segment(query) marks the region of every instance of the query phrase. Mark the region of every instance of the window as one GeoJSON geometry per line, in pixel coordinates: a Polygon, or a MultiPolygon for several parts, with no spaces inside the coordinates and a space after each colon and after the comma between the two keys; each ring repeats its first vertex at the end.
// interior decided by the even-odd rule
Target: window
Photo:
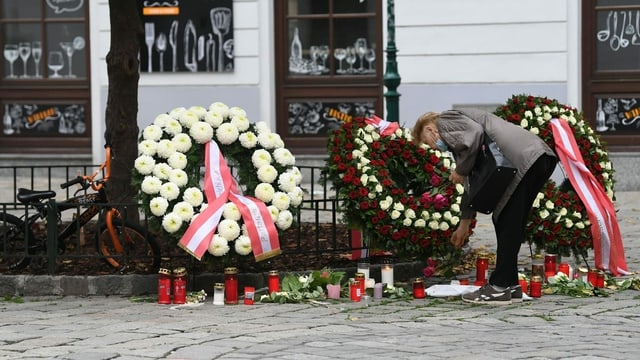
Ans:
{"type": "Polygon", "coordinates": [[[76,153],[83,149],[88,152],[90,148],[90,104],[88,46],[88,7],[84,0],[0,0],[0,43],[3,49],[4,62],[0,72],[0,95],[3,121],[0,136],[0,152],[6,153],[71,152],[76,153]]]}
{"type": "Polygon", "coordinates": [[[277,130],[294,153],[325,153],[328,134],[343,122],[359,116],[369,116],[382,110],[382,39],[381,0],[275,0],[276,26],[277,130]]]}
{"type": "Polygon", "coordinates": [[[636,0],[588,0],[583,3],[583,85],[583,108],[586,118],[590,120],[594,129],[608,145],[609,150],[640,151],[640,6],[636,0]]]}

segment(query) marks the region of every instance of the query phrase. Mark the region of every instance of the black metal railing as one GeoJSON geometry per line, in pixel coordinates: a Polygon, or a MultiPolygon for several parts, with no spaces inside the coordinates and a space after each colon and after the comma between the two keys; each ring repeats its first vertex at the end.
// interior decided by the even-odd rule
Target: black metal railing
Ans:
{"type": "MultiPolygon", "coordinates": [[[[341,223],[337,210],[339,201],[329,185],[321,182],[322,167],[306,166],[298,166],[303,175],[303,185],[305,196],[293,225],[287,232],[286,238],[281,240],[282,255],[306,255],[327,256],[352,252],[350,234],[341,223]]],[[[95,238],[87,238],[89,233],[94,236],[100,223],[98,219],[77,230],[75,234],[66,239],[63,248],[58,246],[58,235],[61,228],[72,221],[78,221],[77,215],[86,209],[86,205],[78,205],[76,210],[62,212],[62,217],[56,208],[56,201],[50,201],[52,211],[47,212],[46,221],[31,224],[31,229],[46,242],[46,252],[32,255],[32,271],[51,274],[77,271],[77,267],[89,262],[102,261],[105,265],[99,269],[105,273],[114,273],[95,246],[95,238]],[[46,264],[40,269],[36,269],[39,262],[46,264]]],[[[39,190],[52,190],[59,193],[55,200],[61,201],[74,195],[75,189],[60,190],[59,184],[80,174],[91,173],[97,166],[4,166],[0,169],[0,197],[0,210],[4,213],[9,213],[26,220],[38,210],[18,202],[16,198],[17,189],[21,187],[39,190]]],[[[149,229],[147,220],[141,212],[139,222],[149,234],[156,236],[160,244],[163,262],[176,263],[183,263],[192,257],[179,248],[169,245],[167,241],[149,229]]],[[[114,206],[127,209],[137,209],[140,204],[104,204],[99,206],[114,206]]],[[[4,248],[0,249],[4,253],[10,251],[6,243],[2,242],[4,248]]]]}

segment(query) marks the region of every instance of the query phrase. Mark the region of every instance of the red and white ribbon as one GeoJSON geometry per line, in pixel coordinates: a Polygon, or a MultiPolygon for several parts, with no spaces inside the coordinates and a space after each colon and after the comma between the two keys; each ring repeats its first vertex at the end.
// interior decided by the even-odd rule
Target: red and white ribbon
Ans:
{"type": "Polygon", "coordinates": [[[608,270],[615,276],[629,274],[626,263],[620,230],[618,226],[614,205],[602,186],[586,166],[580,152],[571,128],[566,122],[553,118],[551,122],[556,150],[572,185],[585,205],[587,210],[591,226],[596,267],[604,270],[608,270]]]}
{"type": "Polygon", "coordinates": [[[251,242],[252,248],[256,261],[260,261],[280,254],[278,234],[275,225],[265,204],[257,199],[239,194],[236,183],[216,142],[212,141],[205,145],[205,168],[204,191],[209,205],[192,221],[179,242],[179,246],[195,257],[200,260],[208,248],[221,218],[224,206],[230,200],[239,208],[251,242]]]}
{"type": "Polygon", "coordinates": [[[386,121],[382,119],[375,115],[373,115],[373,118],[365,118],[365,123],[372,125],[377,128],[379,133],[383,136],[389,136],[393,134],[399,128],[399,124],[396,122],[392,122],[386,121]]]}
{"type": "Polygon", "coordinates": [[[369,251],[368,244],[365,245],[362,231],[358,229],[350,229],[351,241],[351,246],[352,250],[351,259],[354,260],[361,259],[365,259],[369,257],[369,251]]]}

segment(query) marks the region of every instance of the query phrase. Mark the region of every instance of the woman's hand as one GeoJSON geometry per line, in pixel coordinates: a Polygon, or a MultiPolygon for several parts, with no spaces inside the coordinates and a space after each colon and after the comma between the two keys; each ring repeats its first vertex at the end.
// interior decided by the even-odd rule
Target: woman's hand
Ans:
{"type": "Polygon", "coordinates": [[[451,237],[450,241],[456,249],[459,249],[466,244],[469,236],[469,228],[471,223],[471,219],[462,219],[458,227],[454,232],[451,237]]]}
{"type": "Polygon", "coordinates": [[[462,184],[464,181],[464,176],[463,176],[459,174],[454,170],[450,175],[449,178],[449,180],[455,184],[462,184]]]}

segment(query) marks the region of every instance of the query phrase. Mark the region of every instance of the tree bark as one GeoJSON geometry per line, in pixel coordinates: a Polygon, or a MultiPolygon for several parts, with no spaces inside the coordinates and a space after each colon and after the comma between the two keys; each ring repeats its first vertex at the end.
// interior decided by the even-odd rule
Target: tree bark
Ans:
{"type": "Polygon", "coordinates": [[[112,170],[109,185],[106,189],[109,200],[113,203],[130,203],[134,201],[137,190],[131,186],[131,173],[137,153],[137,144],[138,128],[137,123],[138,101],[139,61],[140,40],[143,32],[137,1],[109,0],[111,32],[110,50],[106,57],[108,76],[108,95],[105,118],[106,129],[104,133],[106,144],[112,144],[112,170]]]}

